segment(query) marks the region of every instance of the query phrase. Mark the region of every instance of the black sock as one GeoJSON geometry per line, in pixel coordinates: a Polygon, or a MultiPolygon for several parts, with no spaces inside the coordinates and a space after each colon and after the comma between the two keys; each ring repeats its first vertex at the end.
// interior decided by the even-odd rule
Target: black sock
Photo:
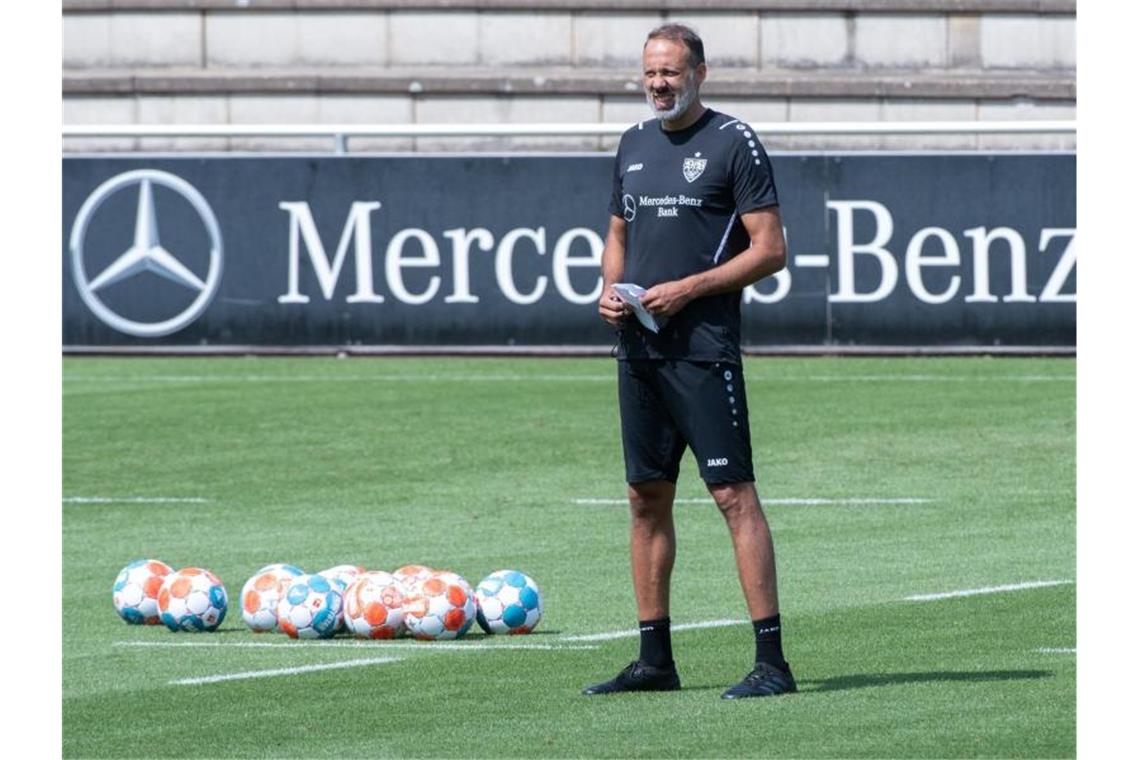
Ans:
{"type": "Polygon", "coordinates": [[[673,658],[671,646],[670,625],[670,619],[666,617],[659,620],[639,621],[640,637],[640,652],[639,659],[646,664],[656,667],[673,667],[673,658]]]}
{"type": "Polygon", "coordinates": [[[782,650],[780,616],[777,614],[770,617],[753,621],[756,645],[756,663],[763,662],[786,670],[787,666],[782,650]]]}

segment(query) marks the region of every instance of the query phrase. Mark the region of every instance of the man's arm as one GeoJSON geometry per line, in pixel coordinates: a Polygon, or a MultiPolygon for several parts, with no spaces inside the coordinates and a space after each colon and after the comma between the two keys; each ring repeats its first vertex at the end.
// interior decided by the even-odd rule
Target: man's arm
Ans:
{"type": "Polygon", "coordinates": [[[615,327],[619,327],[628,312],[628,308],[613,291],[611,286],[621,280],[624,270],[626,223],[623,218],[611,216],[607,237],[602,256],[602,273],[603,283],[602,294],[599,304],[599,314],[604,321],[615,327]]]}
{"type": "MultiPolygon", "coordinates": [[[[738,255],[711,269],[678,280],[662,283],[650,288],[641,298],[642,305],[653,315],[672,316],[693,300],[700,297],[739,290],[783,269],[786,264],[786,249],[778,206],[772,206],[742,214],[740,218],[751,241],[750,247],[738,255]]],[[[605,253],[603,253],[603,269],[605,266],[605,253]]],[[[607,241],[606,252],[610,248],[607,241]]]]}

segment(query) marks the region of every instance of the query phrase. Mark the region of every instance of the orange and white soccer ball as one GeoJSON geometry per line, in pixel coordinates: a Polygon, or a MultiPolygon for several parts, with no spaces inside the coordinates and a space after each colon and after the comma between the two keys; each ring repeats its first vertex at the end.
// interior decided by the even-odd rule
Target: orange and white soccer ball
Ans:
{"type": "Polygon", "coordinates": [[[241,613],[243,621],[255,632],[263,632],[280,630],[277,623],[277,605],[289,582],[294,578],[304,574],[301,569],[290,565],[278,564],[265,567],[249,579],[243,586],[241,594],[241,613]]]}
{"type": "Polygon", "coordinates": [[[407,593],[411,594],[416,591],[420,584],[432,575],[437,570],[428,566],[417,564],[409,564],[399,567],[391,573],[404,587],[407,593]]]}
{"type": "Polygon", "coordinates": [[[228,596],[220,579],[208,570],[194,567],[180,569],[166,576],[158,594],[158,608],[162,622],[173,631],[213,631],[221,624],[225,617],[228,605],[228,596]]]}
{"type": "Polygon", "coordinates": [[[404,587],[393,575],[383,571],[369,571],[357,578],[348,588],[345,595],[345,624],[347,629],[359,638],[372,639],[392,639],[405,632],[403,607],[406,595],[404,587]]]}
{"type": "Polygon", "coordinates": [[[456,584],[463,588],[468,595],[475,599],[475,594],[474,589],[465,578],[452,571],[444,569],[436,569],[433,574],[442,578],[449,584],[456,584]]]}
{"type": "Polygon", "coordinates": [[[410,592],[404,606],[404,620],[410,634],[421,640],[443,640],[461,638],[475,621],[476,605],[474,593],[466,580],[452,572],[443,571],[434,573],[421,583],[418,588],[410,592]]]}
{"type": "Polygon", "coordinates": [[[158,593],[166,576],[173,572],[172,568],[160,560],[142,559],[130,563],[120,571],[113,586],[112,599],[115,610],[126,623],[137,624],[157,624],[161,622],[158,610],[158,593]]]}

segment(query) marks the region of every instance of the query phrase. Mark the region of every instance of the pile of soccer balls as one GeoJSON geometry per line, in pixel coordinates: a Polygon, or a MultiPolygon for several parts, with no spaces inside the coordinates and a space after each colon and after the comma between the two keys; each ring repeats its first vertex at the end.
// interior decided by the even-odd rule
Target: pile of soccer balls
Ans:
{"type": "MultiPolygon", "coordinates": [[[[356,565],[339,565],[310,575],[292,565],[277,563],[260,568],[243,586],[241,594],[242,620],[255,632],[280,631],[292,638],[329,638],[343,631],[364,639],[390,639],[406,634],[425,641],[462,638],[476,621],[487,634],[525,634],[535,629],[543,613],[543,600],[534,579],[516,570],[499,570],[487,576],[474,588],[456,573],[420,565],[405,565],[391,572],[367,569],[356,565]]],[[[112,589],[115,609],[127,623],[164,624],[172,630],[213,631],[224,621],[229,599],[221,581],[208,570],[193,567],[176,570],[158,560],[137,560],[122,569],[112,589]]]]}
{"type": "Polygon", "coordinates": [[[138,560],[127,565],[119,574],[113,586],[113,603],[120,616],[129,623],[142,624],[155,624],[162,622],[172,630],[214,630],[224,621],[228,605],[228,598],[223,584],[213,573],[195,566],[174,571],[170,566],[159,560],[138,560]]]}

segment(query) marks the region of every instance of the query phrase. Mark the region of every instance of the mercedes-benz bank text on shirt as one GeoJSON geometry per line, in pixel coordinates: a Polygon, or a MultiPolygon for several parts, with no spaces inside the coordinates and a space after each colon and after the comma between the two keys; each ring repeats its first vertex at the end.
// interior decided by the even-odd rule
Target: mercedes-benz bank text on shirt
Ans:
{"type": "MultiPolygon", "coordinates": [[[[746,123],[709,109],[686,130],[666,131],[655,118],[633,127],[623,134],[617,153],[609,212],[627,221],[623,280],[647,288],[715,267],[748,248],[751,241],[738,215],[779,203],[769,160],[757,136],[746,123]]],[[[678,359],[740,362],[740,291],[698,298],[668,320],[656,336],[630,319],[620,332],[618,359],[678,359]]]]}

